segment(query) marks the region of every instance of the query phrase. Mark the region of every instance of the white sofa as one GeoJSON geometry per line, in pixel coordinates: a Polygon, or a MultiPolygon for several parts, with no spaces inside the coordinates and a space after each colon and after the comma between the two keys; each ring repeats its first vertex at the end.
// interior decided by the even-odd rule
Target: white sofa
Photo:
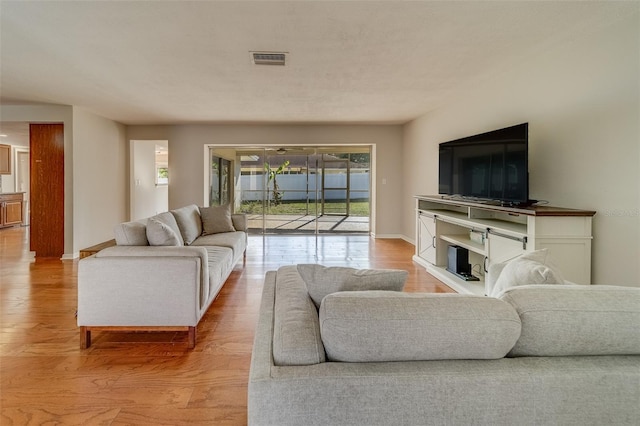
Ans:
{"type": "Polygon", "coordinates": [[[204,208],[191,205],[140,221],[119,224],[115,230],[116,246],[105,249],[80,261],[78,271],[78,304],[77,323],[81,330],[80,343],[82,349],[91,346],[91,330],[188,331],[190,348],[196,344],[196,326],[218,294],[237,262],[246,255],[247,237],[247,224],[245,214],[230,214],[227,206],[204,208]]]}
{"type": "Polygon", "coordinates": [[[525,285],[507,289],[497,298],[456,294],[423,294],[380,290],[383,286],[375,284],[376,291],[366,291],[367,285],[334,287],[327,296],[314,294],[318,287],[327,288],[326,284],[309,281],[337,274],[331,270],[307,277],[294,265],[267,272],[253,349],[248,389],[248,425],[521,425],[638,425],[640,410],[640,288],[593,285],[525,285]]]}

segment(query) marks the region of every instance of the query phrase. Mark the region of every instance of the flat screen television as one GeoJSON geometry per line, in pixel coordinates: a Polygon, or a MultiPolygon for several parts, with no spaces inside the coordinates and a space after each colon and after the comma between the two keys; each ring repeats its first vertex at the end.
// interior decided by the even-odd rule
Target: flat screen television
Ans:
{"type": "Polygon", "coordinates": [[[439,194],[462,197],[475,201],[485,201],[514,206],[530,204],[528,186],[528,122],[517,125],[439,144],[439,194]]]}

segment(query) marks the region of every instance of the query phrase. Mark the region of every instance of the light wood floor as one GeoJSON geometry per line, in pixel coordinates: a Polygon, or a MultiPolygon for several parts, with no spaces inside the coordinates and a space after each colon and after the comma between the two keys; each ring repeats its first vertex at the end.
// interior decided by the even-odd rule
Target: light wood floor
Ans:
{"type": "Polygon", "coordinates": [[[198,326],[198,341],[195,349],[187,350],[186,333],[93,333],[93,345],[87,350],[79,350],[79,333],[74,316],[76,308],[77,261],[28,259],[28,228],[0,229],[0,288],[1,304],[0,357],[1,425],[73,424],[78,425],[177,425],[189,424],[246,425],[247,385],[254,330],[265,272],[286,264],[316,263],[364,268],[399,268],[409,271],[406,291],[453,292],[411,261],[414,246],[401,240],[374,240],[364,236],[296,236],[250,237],[246,266],[238,264],[216,300],[198,326]]]}

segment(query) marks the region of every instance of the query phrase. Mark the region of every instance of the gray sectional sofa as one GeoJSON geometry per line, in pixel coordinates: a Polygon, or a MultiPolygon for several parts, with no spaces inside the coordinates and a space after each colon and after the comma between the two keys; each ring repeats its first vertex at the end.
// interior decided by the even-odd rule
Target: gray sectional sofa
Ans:
{"type": "Polygon", "coordinates": [[[640,289],[614,286],[534,285],[509,288],[497,298],[452,294],[414,294],[395,291],[364,291],[340,291],[324,296],[318,308],[310,296],[309,275],[304,278],[296,266],[286,266],[266,274],[251,363],[248,396],[248,421],[253,425],[638,425],[640,410],[640,289]]]}
{"type": "Polygon", "coordinates": [[[91,330],[180,330],[189,332],[189,347],[194,347],[196,340],[196,326],[215,298],[238,261],[246,255],[247,237],[247,223],[245,215],[229,213],[228,206],[200,208],[194,204],[140,221],[121,223],[115,227],[116,246],[105,249],[80,261],[78,271],[78,306],[77,323],[81,331],[80,342],[82,349],[91,346],[91,330]]]}

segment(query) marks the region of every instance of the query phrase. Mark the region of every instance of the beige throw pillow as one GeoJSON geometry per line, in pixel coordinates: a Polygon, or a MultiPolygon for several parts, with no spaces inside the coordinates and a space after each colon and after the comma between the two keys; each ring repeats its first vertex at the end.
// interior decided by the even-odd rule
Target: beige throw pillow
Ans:
{"type": "Polygon", "coordinates": [[[200,213],[202,220],[203,235],[215,234],[226,232],[234,232],[235,230],[232,222],[230,208],[229,204],[222,206],[200,207],[200,213]]]}
{"type": "Polygon", "coordinates": [[[316,307],[320,307],[322,300],[326,295],[337,292],[350,291],[383,290],[392,291],[402,291],[408,275],[408,271],[389,269],[357,269],[346,267],[327,267],[316,264],[297,264],[298,272],[307,285],[307,290],[316,307]]]}

